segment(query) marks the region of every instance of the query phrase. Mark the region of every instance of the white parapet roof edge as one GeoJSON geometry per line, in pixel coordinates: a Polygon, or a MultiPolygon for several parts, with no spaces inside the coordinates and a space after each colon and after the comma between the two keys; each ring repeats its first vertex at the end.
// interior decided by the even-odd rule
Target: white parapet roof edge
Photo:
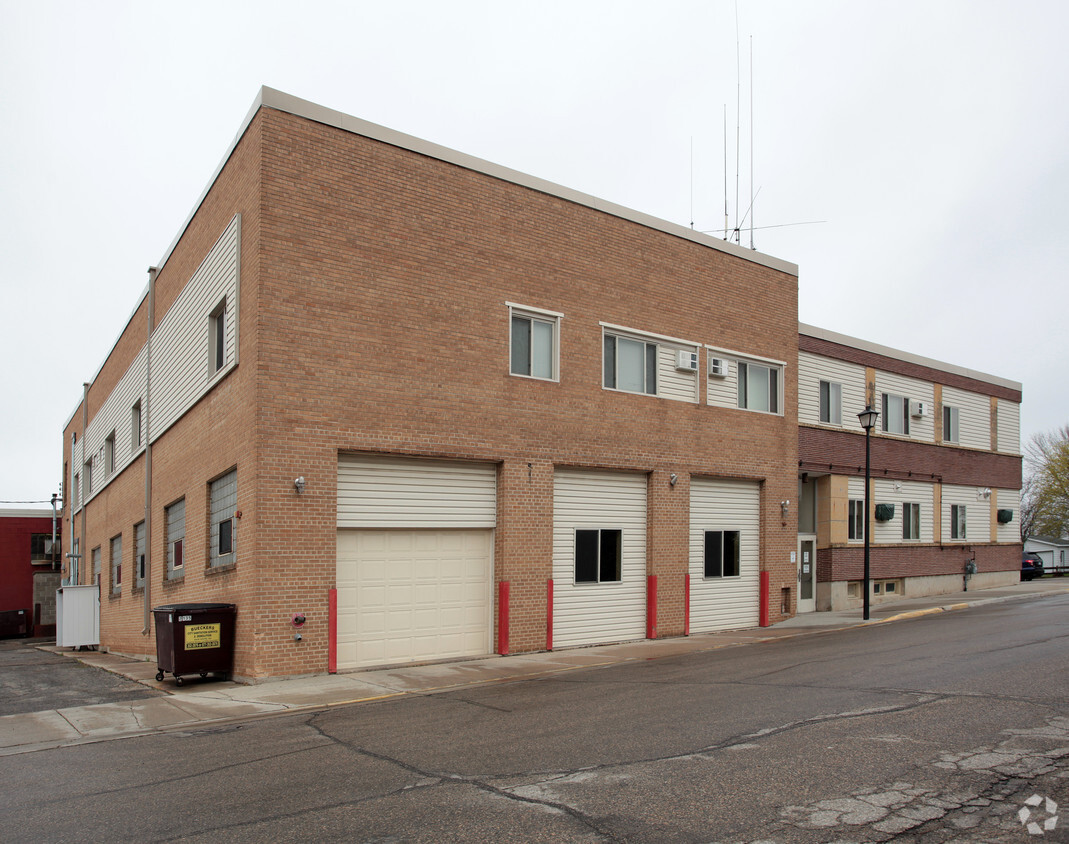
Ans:
{"type": "Polygon", "coordinates": [[[1023,385],[1019,382],[952,364],[924,357],[896,349],[799,322],[798,327],[799,334],[868,352],[953,374],[1017,391],[1023,391],[1023,385]]]}

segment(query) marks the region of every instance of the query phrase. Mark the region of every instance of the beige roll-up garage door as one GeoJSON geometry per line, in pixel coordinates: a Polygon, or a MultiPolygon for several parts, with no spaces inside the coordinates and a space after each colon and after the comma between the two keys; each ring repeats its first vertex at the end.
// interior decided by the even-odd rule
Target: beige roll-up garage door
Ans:
{"type": "Polygon", "coordinates": [[[339,460],[337,564],[338,616],[338,669],[346,669],[487,654],[491,648],[493,528],[496,520],[496,469],[494,465],[406,458],[342,455],[339,460]]]}
{"type": "Polygon", "coordinates": [[[645,474],[559,469],[555,473],[554,494],[553,625],[555,647],[616,642],[645,638],[646,588],[646,478],[645,474]],[[581,555],[584,542],[597,563],[577,572],[577,553],[581,555]],[[619,554],[618,573],[601,558],[609,554],[619,554]]]}
{"type": "Polygon", "coordinates": [[[760,492],[758,483],[742,481],[692,478],[690,528],[691,632],[701,632],[757,626],[759,621],[760,513],[760,492]],[[707,533],[711,533],[709,541],[719,540],[733,550],[734,535],[738,537],[738,573],[724,569],[723,558],[718,573],[715,568],[708,577],[705,565],[707,533]]]}

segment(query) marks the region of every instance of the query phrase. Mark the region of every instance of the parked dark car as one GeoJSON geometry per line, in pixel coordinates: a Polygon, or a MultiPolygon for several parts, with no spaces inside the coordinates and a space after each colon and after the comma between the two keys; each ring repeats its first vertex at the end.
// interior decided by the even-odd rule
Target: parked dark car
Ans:
{"type": "Polygon", "coordinates": [[[1030,581],[1034,578],[1043,576],[1044,572],[1044,565],[1042,560],[1038,554],[1031,552],[1024,552],[1022,556],[1021,577],[1021,581],[1030,581]]]}

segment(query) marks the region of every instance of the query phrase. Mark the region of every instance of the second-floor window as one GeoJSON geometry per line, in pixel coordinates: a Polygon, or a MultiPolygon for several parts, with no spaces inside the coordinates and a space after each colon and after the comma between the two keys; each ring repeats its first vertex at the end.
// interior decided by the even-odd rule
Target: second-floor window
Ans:
{"type": "Polygon", "coordinates": [[[909,398],[888,393],[882,393],[882,421],[883,431],[894,434],[909,435],[910,403],[909,398]]]}
{"type": "Polygon", "coordinates": [[[919,503],[912,502],[903,503],[903,539],[910,540],[915,540],[920,538],[920,507],[919,503]]]}
{"type": "Polygon", "coordinates": [[[559,341],[559,327],[560,315],[551,312],[528,309],[510,305],[510,374],[555,381],[558,377],[557,368],[559,341]]]}
{"type": "Polygon", "coordinates": [[[780,405],[780,368],[775,366],[739,361],[737,366],[738,376],[738,408],[778,414],[780,405]]]}
{"type": "Polygon", "coordinates": [[[850,499],[848,503],[848,539],[853,540],[860,540],[864,538],[864,500],[850,499]]]}
{"type": "Polygon", "coordinates": [[[943,405],[943,441],[950,443],[959,443],[959,409],[955,407],[943,405]]]}
{"type": "Polygon", "coordinates": [[[828,424],[837,425],[842,425],[841,406],[841,384],[823,380],[819,380],[819,422],[828,424]]]}
{"type": "Polygon", "coordinates": [[[962,540],[966,539],[967,534],[966,515],[966,505],[951,504],[951,511],[950,534],[951,539],[958,539],[962,540]]]}

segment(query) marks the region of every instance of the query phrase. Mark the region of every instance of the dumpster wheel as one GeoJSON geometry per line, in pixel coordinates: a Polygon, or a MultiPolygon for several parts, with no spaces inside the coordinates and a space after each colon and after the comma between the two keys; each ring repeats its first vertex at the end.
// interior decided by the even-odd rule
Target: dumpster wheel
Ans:
{"type": "Polygon", "coordinates": [[[161,683],[164,679],[164,672],[160,669],[155,676],[156,681],[161,683]]]}
{"type": "Polygon", "coordinates": [[[175,682],[177,686],[181,686],[184,685],[184,680],[181,676],[175,675],[175,682]]]}

